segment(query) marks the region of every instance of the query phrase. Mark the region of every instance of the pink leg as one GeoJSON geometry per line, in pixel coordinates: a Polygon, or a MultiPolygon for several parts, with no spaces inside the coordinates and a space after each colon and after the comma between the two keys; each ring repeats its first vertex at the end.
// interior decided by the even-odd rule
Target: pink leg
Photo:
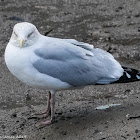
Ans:
{"type": "Polygon", "coordinates": [[[51,110],[50,104],[51,98],[51,92],[49,90],[48,97],[48,103],[47,110],[41,113],[37,113],[34,115],[45,115],[45,116],[49,115],[49,114],[51,110]]]}
{"type": "Polygon", "coordinates": [[[42,121],[36,126],[40,125],[38,126],[42,125],[46,125],[52,123],[54,119],[54,114],[55,100],[55,94],[51,94],[51,118],[44,121],[42,121]]]}

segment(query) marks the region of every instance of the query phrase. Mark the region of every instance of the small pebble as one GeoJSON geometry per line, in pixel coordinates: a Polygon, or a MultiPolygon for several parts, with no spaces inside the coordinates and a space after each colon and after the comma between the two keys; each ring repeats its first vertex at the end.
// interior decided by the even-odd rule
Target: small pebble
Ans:
{"type": "Polygon", "coordinates": [[[135,131],[136,134],[140,132],[139,131],[137,128],[135,131]]]}
{"type": "Polygon", "coordinates": [[[4,129],[7,127],[4,125],[2,125],[1,128],[4,129]]]}
{"type": "Polygon", "coordinates": [[[128,118],[130,115],[131,114],[127,114],[126,117],[128,118]]]}
{"type": "Polygon", "coordinates": [[[123,9],[123,7],[119,6],[121,7],[118,7],[119,10],[123,9]]]}
{"type": "Polygon", "coordinates": [[[62,135],[66,135],[67,133],[67,131],[62,131],[61,133],[62,135]]]}
{"type": "Polygon", "coordinates": [[[140,17],[140,14],[136,14],[138,15],[135,15],[135,17],[140,17]]]}
{"type": "Polygon", "coordinates": [[[28,93],[26,96],[26,101],[30,101],[31,99],[30,95],[28,93]]]}
{"type": "Polygon", "coordinates": [[[97,128],[94,132],[94,134],[96,134],[100,132],[97,128]]]}
{"type": "Polygon", "coordinates": [[[100,132],[100,135],[104,134],[102,133],[104,132],[100,132]]]}
{"type": "Polygon", "coordinates": [[[11,117],[13,118],[17,117],[17,115],[15,111],[14,113],[12,113],[11,117]]]}
{"type": "Polygon", "coordinates": [[[104,137],[100,139],[98,140],[105,140],[107,138],[104,137]]]}
{"type": "Polygon", "coordinates": [[[11,134],[12,136],[17,134],[17,132],[12,132],[11,134]]]}

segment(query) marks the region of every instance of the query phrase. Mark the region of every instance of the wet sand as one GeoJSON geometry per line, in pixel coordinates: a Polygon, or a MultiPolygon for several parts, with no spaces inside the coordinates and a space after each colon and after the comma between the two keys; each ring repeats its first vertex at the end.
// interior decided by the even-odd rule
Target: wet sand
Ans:
{"type": "Polygon", "coordinates": [[[56,112],[55,114],[56,118],[55,122],[51,125],[39,128],[35,128],[35,124],[41,120],[30,116],[33,111],[40,112],[46,108],[47,102],[47,91],[32,88],[18,81],[8,70],[4,61],[4,51],[11,35],[13,26],[17,23],[23,21],[27,21],[36,25],[39,31],[43,34],[48,34],[48,36],[63,38],[72,38],[81,41],[93,44],[95,48],[99,47],[109,52],[123,65],[130,67],[135,68],[140,70],[140,0],[130,0],[126,2],[120,0],[114,1],[116,0],[74,0],[76,1],[68,0],[59,0],[59,2],[55,0],[51,1],[35,0],[34,2],[30,0],[25,1],[11,0],[12,1],[2,0],[0,2],[0,136],[11,136],[16,137],[21,135],[27,140],[95,140],[140,140],[140,82],[99,86],[90,86],[79,90],[63,91],[56,93],[56,112]],[[120,104],[119,106],[115,106],[102,110],[96,110],[95,108],[99,106],[107,105],[110,104],[120,104]],[[27,93],[31,98],[31,100],[27,100],[27,93]]]}

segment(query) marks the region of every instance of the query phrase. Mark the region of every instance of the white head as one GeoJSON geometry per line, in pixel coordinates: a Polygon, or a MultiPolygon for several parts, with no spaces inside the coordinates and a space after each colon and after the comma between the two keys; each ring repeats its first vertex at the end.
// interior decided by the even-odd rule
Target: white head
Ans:
{"type": "Polygon", "coordinates": [[[38,39],[40,34],[37,29],[33,24],[26,22],[21,22],[23,23],[18,23],[14,26],[12,35],[10,40],[10,44],[11,42],[14,46],[22,48],[21,47],[33,46],[32,45],[36,43],[37,39],[38,39]]]}

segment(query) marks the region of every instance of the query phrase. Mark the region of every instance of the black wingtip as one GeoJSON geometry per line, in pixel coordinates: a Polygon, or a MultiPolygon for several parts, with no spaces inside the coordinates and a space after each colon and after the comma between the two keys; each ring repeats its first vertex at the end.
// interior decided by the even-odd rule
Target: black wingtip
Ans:
{"type": "Polygon", "coordinates": [[[130,68],[122,66],[123,70],[124,68],[124,73],[123,74],[120,78],[120,79],[113,83],[126,83],[131,82],[140,81],[140,71],[139,71],[135,69],[130,68]]]}

